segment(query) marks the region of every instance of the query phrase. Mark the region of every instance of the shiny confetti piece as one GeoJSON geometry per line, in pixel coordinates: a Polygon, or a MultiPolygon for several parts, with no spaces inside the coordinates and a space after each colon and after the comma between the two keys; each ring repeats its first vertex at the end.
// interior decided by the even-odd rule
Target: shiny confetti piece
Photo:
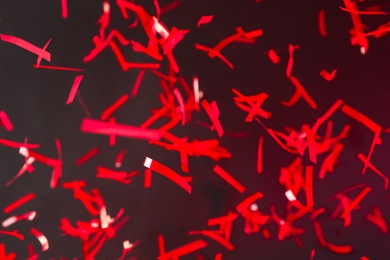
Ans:
{"type": "Polygon", "coordinates": [[[191,187],[185,179],[172,170],[166,166],[148,157],[146,157],[144,163],[145,167],[162,175],[174,182],[181,187],[186,191],[191,194],[192,189],[191,187]]]}
{"type": "Polygon", "coordinates": [[[49,243],[46,237],[39,231],[33,228],[31,228],[30,231],[30,233],[36,237],[39,241],[42,247],[42,250],[40,251],[44,252],[48,250],[49,248],[49,243]]]}

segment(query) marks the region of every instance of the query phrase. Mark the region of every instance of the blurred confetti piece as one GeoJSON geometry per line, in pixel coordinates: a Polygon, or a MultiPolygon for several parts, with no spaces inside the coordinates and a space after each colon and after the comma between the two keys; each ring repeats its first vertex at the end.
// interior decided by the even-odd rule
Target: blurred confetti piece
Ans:
{"type": "Polygon", "coordinates": [[[61,0],[62,12],[62,18],[64,18],[64,19],[68,17],[68,11],[67,0],[61,0]]]}
{"type": "Polygon", "coordinates": [[[22,215],[14,216],[12,216],[3,221],[2,224],[3,227],[6,228],[15,223],[22,220],[27,220],[31,221],[36,217],[36,213],[35,211],[31,211],[31,212],[26,213],[22,215]]]}
{"type": "Polygon", "coordinates": [[[274,64],[278,64],[280,61],[280,59],[276,52],[272,49],[271,48],[268,52],[268,57],[271,61],[274,64]]]}
{"type": "Polygon", "coordinates": [[[30,233],[34,235],[39,241],[41,244],[42,248],[42,252],[47,251],[49,248],[49,244],[47,238],[39,231],[33,228],[31,228],[30,231],[30,233]]]}
{"type": "Polygon", "coordinates": [[[0,111],[0,119],[2,124],[6,130],[7,131],[11,131],[13,130],[13,126],[8,116],[5,111],[0,111]]]}
{"type": "Polygon", "coordinates": [[[74,80],[73,84],[71,88],[71,90],[69,94],[68,98],[66,102],[66,106],[67,105],[73,102],[75,96],[79,86],[83,77],[83,75],[79,75],[81,76],[76,76],[74,80]]]}
{"type": "Polygon", "coordinates": [[[213,18],[213,16],[211,15],[207,15],[209,16],[202,16],[199,20],[197,24],[198,29],[202,24],[207,24],[211,22],[213,18]]]}
{"type": "Polygon", "coordinates": [[[332,81],[334,78],[336,74],[337,70],[337,69],[334,70],[329,73],[329,72],[323,69],[320,73],[320,76],[324,78],[324,79],[328,81],[332,81]]]}
{"type": "Polygon", "coordinates": [[[228,173],[222,168],[218,165],[216,165],[213,169],[214,172],[227,182],[238,191],[241,193],[244,193],[246,189],[246,188],[235,179],[228,173]]]}
{"type": "Polygon", "coordinates": [[[318,15],[318,24],[319,32],[322,37],[326,37],[327,35],[325,20],[325,11],[323,10],[319,10],[318,15]]]}
{"type": "Polygon", "coordinates": [[[12,212],[12,211],[26,203],[35,198],[35,194],[33,193],[29,193],[11,204],[4,208],[3,211],[6,214],[12,212]]]}

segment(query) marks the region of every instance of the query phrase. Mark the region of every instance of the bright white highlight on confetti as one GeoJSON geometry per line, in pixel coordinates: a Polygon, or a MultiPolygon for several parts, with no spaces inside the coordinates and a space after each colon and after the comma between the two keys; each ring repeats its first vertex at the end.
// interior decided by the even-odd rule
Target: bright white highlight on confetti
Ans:
{"type": "Polygon", "coordinates": [[[362,46],[360,49],[360,51],[362,55],[366,54],[366,49],[362,46]]]}
{"type": "Polygon", "coordinates": [[[291,190],[289,190],[285,192],[285,195],[289,201],[295,201],[296,199],[295,195],[293,194],[291,190]]]}
{"type": "Polygon", "coordinates": [[[148,168],[152,167],[151,166],[151,164],[153,160],[151,158],[147,157],[146,157],[144,162],[144,166],[148,168]]]}
{"type": "Polygon", "coordinates": [[[257,211],[258,209],[258,205],[255,203],[254,203],[250,206],[250,210],[253,211],[257,211]]]}
{"type": "Polygon", "coordinates": [[[19,148],[19,154],[23,155],[24,157],[28,157],[29,156],[29,152],[27,148],[23,146],[19,148]]]}
{"type": "Polygon", "coordinates": [[[157,18],[155,17],[153,17],[154,23],[154,27],[157,32],[165,39],[167,39],[169,35],[169,32],[159,23],[157,18]]]}
{"type": "Polygon", "coordinates": [[[110,11],[110,4],[108,2],[104,2],[103,5],[103,9],[104,13],[109,13],[110,11]]]}
{"type": "Polygon", "coordinates": [[[125,249],[129,249],[133,247],[133,244],[131,243],[127,240],[125,241],[123,241],[123,248],[125,249]]]}
{"type": "Polygon", "coordinates": [[[199,81],[197,77],[195,77],[193,78],[193,82],[194,98],[196,103],[199,103],[200,96],[199,95],[199,81]]]}

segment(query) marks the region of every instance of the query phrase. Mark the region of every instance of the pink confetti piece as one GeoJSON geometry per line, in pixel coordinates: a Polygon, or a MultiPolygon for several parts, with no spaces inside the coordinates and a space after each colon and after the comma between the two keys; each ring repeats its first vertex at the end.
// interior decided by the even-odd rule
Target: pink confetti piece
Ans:
{"type": "Polygon", "coordinates": [[[181,187],[186,191],[191,194],[192,189],[191,187],[186,180],[171,169],[164,165],[148,157],[146,157],[144,162],[144,166],[164,176],[174,182],[181,187]]]}
{"type": "Polygon", "coordinates": [[[64,19],[68,17],[68,13],[67,0],[61,0],[62,12],[62,18],[64,18],[64,19]]]}
{"type": "Polygon", "coordinates": [[[72,87],[67,100],[66,103],[67,106],[69,104],[72,103],[77,91],[83,77],[83,75],[79,75],[81,76],[76,76],[73,83],[72,87]]]}
{"type": "Polygon", "coordinates": [[[263,154],[262,156],[263,152],[262,153],[263,142],[264,138],[262,137],[260,137],[258,143],[257,160],[257,173],[259,173],[259,174],[263,172],[263,164],[262,160],[263,154]]]}
{"type": "Polygon", "coordinates": [[[8,116],[5,111],[0,111],[0,119],[3,126],[5,127],[6,131],[11,131],[13,130],[13,126],[8,116]]]}
{"type": "Polygon", "coordinates": [[[213,15],[210,15],[206,16],[202,16],[197,23],[197,27],[199,28],[202,24],[207,24],[211,22],[213,18],[213,15]]]}
{"type": "Polygon", "coordinates": [[[244,193],[246,189],[245,187],[234,178],[222,168],[218,165],[216,165],[213,169],[214,172],[227,182],[238,191],[241,193],[244,193]]]}
{"type": "Polygon", "coordinates": [[[202,106],[208,115],[212,122],[215,127],[219,137],[223,137],[222,136],[224,132],[218,118],[219,116],[219,112],[214,109],[213,108],[207,101],[206,99],[203,99],[201,103],[202,106]]]}
{"type": "MultiPolygon", "coordinates": [[[[38,61],[42,58],[50,62],[51,58],[51,54],[44,49],[42,49],[22,39],[10,35],[0,34],[0,40],[11,43],[29,51],[37,55],[38,57],[38,61]]],[[[49,41],[50,42],[51,38],[49,41]]]]}
{"type": "Polygon", "coordinates": [[[262,109],[260,107],[263,103],[268,97],[268,94],[264,93],[260,93],[258,96],[258,98],[254,106],[253,106],[245,120],[247,122],[252,122],[253,118],[256,114],[260,114],[261,115],[265,118],[270,118],[270,113],[267,113],[262,109]]]}
{"type": "Polygon", "coordinates": [[[41,251],[44,252],[48,250],[49,248],[49,244],[47,238],[39,231],[33,228],[31,228],[30,231],[30,233],[34,235],[39,241],[41,243],[42,249],[41,251]]]}
{"type": "Polygon", "coordinates": [[[19,221],[23,220],[27,220],[32,221],[36,217],[36,213],[35,211],[31,211],[21,215],[18,215],[12,216],[3,221],[2,224],[3,227],[6,228],[14,224],[19,221]]]}
{"type": "MultiPolygon", "coordinates": [[[[341,216],[342,218],[346,218],[350,213],[357,205],[371,190],[371,188],[367,187],[365,187],[355,198],[352,202],[348,204],[348,206],[344,211],[341,216]]],[[[348,224],[347,225],[348,227],[348,224]]]]}
{"type": "Polygon", "coordinates": [[[33,193],[29,193],[11,204],[4,208],[3,211],[6,214],[12,212],[12,211],[26,203],[35,198],[35,194],[33,193]]]}
{"type": "Polygon", "coordinates": [[[322,37],[326,37],[327,35],[325,20],[325,11],[323,10],[319,10],[318,15],[318,26],[319,32],[322,37]]]}
{"type": "Polygon", "coordinates": [[[87,118],[83,118],[81,125],[81,131],[84,132],[96,134],[107,135],[115,134],[115,135],[124,137],[141,139],[152,140],[158,140],[162,137],[162,132],[158,130],[154,130],[144,129],[138,127],[127,125],[119,124],[115,124],[87,118]]]}
{"type": "Polygon", "coordinates": [[[79,166],[83,164],[98,154],[100,150],[99,149],[98,147],[95,147],[83,155],[76,159],[75,163],[78,167],[79,166]]]}
{"type": "Polygon", "coordinates": [[[332,81],[334,78],[336,74],[337,70],[336,68],[335,70],[333,70],[329,73],[328,71],[324,70],[323,69],[320,73],[320,76],[324,78],[324,79],[328,81],[332,81]]]}
{"type": "Polygon", "coordinates": [[[271,48],[268,52],[268,57],[271,61],[274,64],[278,64],[280,61],[280,59],[276,52],[272,49],[271,48]]]}

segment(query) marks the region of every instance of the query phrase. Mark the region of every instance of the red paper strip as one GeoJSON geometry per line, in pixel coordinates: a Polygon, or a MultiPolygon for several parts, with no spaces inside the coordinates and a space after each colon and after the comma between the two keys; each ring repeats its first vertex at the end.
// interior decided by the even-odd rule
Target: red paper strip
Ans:
{"type": "Polygon", "coordinates": [[[0,111],[0,117],[1,123],[2,123],[6,130],[7,131],[11,131],[13,130],[13,126],[8,116],[5,111],[0,111]]]}
{"type": "Polygon", "coordinates": [[[354,200],[348,204],[348,208],[344,210],[343,214],[340,216],[343,218],[345,218],[347,214],[348,216],[350,213],[358,204],[368,193],[371,189],[370,187],[366,187],[357,195],[354,200]]]}
{"type": "Polygon", "coordinates": [[[84,132],[96,134],[109,135],[116,134],[114,135],[132,138],[151,140],[158,140],[162,137],[162,132],[158,130],[154,130],[144,129],[128,125],[116,124],[101,121],[87,118],[83,118],[81,126],[81,131],[84,132]]]}
{"type": "Polygon", "coordinates": [[[168,252],[160,252],[160,256],[158,256],[158,260],[166,260],[179,259],[179,257],[189,254],[203,248],[207,246],[207,243],[202,240],[198,240],[194,241],[183,246],[177,248],[168,252]]]}
{"type": "Polygon", "coordinates": [[[369,118],[353,108],[345,104],[342,107],[341,111],[350,117],[361,123],[371,130],[373,132],[377,134],[380,133],[381,130],[381,126],[377,124],[370,119],[369,118]]]}
{"type": "Polygon", "coordinates": [[[148,157],[146,157],[144,162],[144,166],[162,175],[171,180],[181,187],[189,193],[191,194],[192,189],[190,185],[188,183],[183,177],[179,175],[171,169],[164,165],[148,157]]]}
{"type": "Polygon", "coordinates": [[[371,222],[379,228],[380,228],[383,233],[387,234],[389,231],[388,226],[379,208],[380,207],[374,206],[372,210],[373,210],[373,213],[366,214],[366,219],[371,222]]]}
{"type": "Polygon", "coordinates": [[[358,157],[363,163],[367,165],[368,169],[369,168],[382,178],[383,178],[385,182],[384,187],[384,189],[387,189],[389,184],[389,178],[385,176],[385,175],[369,162],[367,158],[361,153],[360,154],[359,152],[358,157]]]}
{"type": "Polygon", "coordinates": [[[294,45],[290,44],[289,44],[288,48],[289,54],[289,58],[286,70],[286,77],[288,78],[292,77],[291,76],[293,64],[293,53],[295,48],[294,45]]]}
{"type": "Polygon", "coordinates": [[[125,154],[127,153],[127,149],[124,149],[120,151],[117,155],[115,162],[115,166],[116,168],[120,168],[122,166],[122,162],[125,154]]]}
{"type": "Polygon", "coordinates": [[[0,40],[11,43],[29,51],[37,55],[39,60],[42,58],[50,62],[51,58],[51,54],[44,49],[42,49],[22,39],[10,35],[0,34],[0,40]]]}
{"type": "Polygon", "coordinates": [[[30,149],[35,149],[39,148],[39,144],[33,144],[23,143],[19,143],[12,141],[0,138],[0,145],[4,145],[13,148],[18,148],[24,147],[30,149]]]}
{"type": "Polygon", "coordinates": [[[314,207],[313,188],[313,166],[306,166],[306,179],[305,183],[306,187],[305,193],[306,191],[306,196],[307,206],[312,209],[314,207]]]}
{"type": "MultiPolygon", "coordinates": [[[[218,52],[218,53],[215,54],[215,56],[222,60],[229,68],[234,69],[234,67],[232,63],[225,58],[222,54],[218,52]]],[[[195,44],[195,47],[196,49],[208,52],[210,52],[213,50],[210,48],[199,44],[195,44]]]]}
{"type": "Polygon", "coordinates": [[[68,13],[67,0],[61,0],[62,12],[62,18],[64,18],[64,19],[68,17],[68,13]]]}
{"type": "Polygon", "coordinates": [[[218,120],[219,115],[219,111],[217,111],[211,107],[211,106],[207,101],[206,99],[203,99],[201,103],[201,104],[208,115],[212,122],[215,127],[219,137],[223,137],[222,136],[224,132],[220,123],[219,118],[218,120]]]}
{"type": "Polygon", "coordinates": [[[216,165],[213,169],[213,171],[217,174],[227,182],[238,191],[241,193],[244,193],[246,189],[246,188],[235,179],[228,173],[222,168],[218,165],[216,165]]]}
{"type": "Polygon", "coordinates": [[[325,80],[329,81],[333,80],[336,74],[337,70],[338,69],[335,69],[331,72],[330,73],[324,69],[320,72],[320,76],[324,78],[325,80]]]}
{"type": "Polygon", "coordinates": [[[274,64],[278,64],[280,61],[280,59],[276,52],[272,49],[271,48],[268,52],[268,57],[272,62],[274,64]]]}
{"type": "Polygon", "coordinates": [[[121,106],[128,100],[129,96],[130,95],[123,95],[102,113],[101,120],[105,121],[106,120],[121,106]]]}
{"type": "Polygon", "coordinates": [[[31,200],[35,198],[35,194],[33,193],[29,193],[6,207],[3,210],[4,213],[7,214],[31,200]]]}
{"type": "Polygon", "coordinates": [[[14,260],[16,256],[16,254],[12,252],[11,251],[7,257],[7,255],[5,250],[5,246],[4,244],[0,244],[0,259],[5,260],[14,260]]]}
{"type": "Polygon", "coordinates": [[[152,177],[152,173],[151,169],[147,168],[146,170],[145,168],[144,175],[144,188],[150,188],[151,186],[152,177]]]}
{"type": "Polygon", "coordinates": [[[49,244],[47,238],[39,231],[33,228],[31,228],[30,231],[30,233],[34,235],[39,241],[41,244],[42,248],[42,252],[47,251],[49,248],[49,244]]]}
{"type": "Polygon", "coordinates": [[[79,166],[83,164],[90,159],[99,153],[99,149],[100,148],[96,147],[92,149],[85,154],[80,157],[78,159],[77,158],[75,163],[78,167],[79,166]]]}
{"type": "Polygon", "coordinates": [[[135,97],[137,94],[143,78],[145,74],[146,70],[145,69],[141,69],[138,75],[132,90],[131,95],[133,97],[135,97]]]}
{"type": "Polygon", "coordinates": [[[211,22],[213,18],[213,15],[208,15],[210,16],[202,16],[199,20],[197,24],[198,29],[202,24],[207,24],[211,22]]]}
{"type": "Polygon", "coordinates": [[[72,87],[67,100],[66,105],[72,103],[77,91],[83,77],[83,75],[79,75],[81,76],[76,76],[73,83],[72,87]]]}
{"type": "Polygon", "coordinates": [[[257,173],[262,173],[263,169],[262,157],[262,153],[263,139],[265,138],[261,137],[260,136],[258,144],[257,161],[257,173]]]}
{"type": "Polygon", "coordinates": [[[24,235],[21,234],[16,231],[10,231],[0,230],[0,234],[8,235],[13,236],[23,241],[24,239],[24,235]]]}
{"type": "Polygon", "coordinates": [[[281,103],[286,106],[290,107],[296,103],[299,99],[302,96],[309,105],[311,107],[316,110],[317,106],[314,100],[311,98],[302,85],[294,76],[290,76],[292,77],[289,77],[290,81],[293,83],[296,88],[296,91],[289,101],[282,101],[281,103]]]}
{"type": "Polygon", "coordinates": [[[319,32],[322,37],[326,37],[327,35],[325,21],[325,11],[323,10],[319,10],[318,15],[318,24],[319,32]]]}
{"type": "Polygon", "coordinates": [[[84,70],[85,69],[73,68],[64,67],[56,66],[52,66],[38,65],[34,64],[33,67],[39,69],[48,69],[55,70],[66,71],[83,72],[84,70]]]}

